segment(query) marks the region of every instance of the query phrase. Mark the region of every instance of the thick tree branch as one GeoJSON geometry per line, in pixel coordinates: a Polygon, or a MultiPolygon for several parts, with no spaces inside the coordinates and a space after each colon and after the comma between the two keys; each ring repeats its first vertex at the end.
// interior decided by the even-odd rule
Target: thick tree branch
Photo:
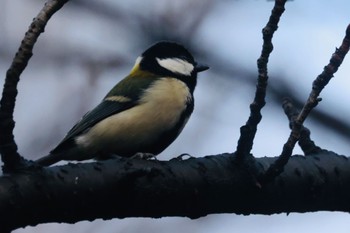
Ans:
{"type": "Polygon", "coordinates": [[[312,156],[293,156],[282,173],[271,182],[262,188],[257,188],[251,175],[252,167],[259,175],[264,172],[277,158],[249,158],[251,166],[249,170],[242,166],[232,154],[226,154],[201,158],[192,158],[187,160],[153,161],[120,158],[103,162],[99,162],[51,167],[0,177],[0,208],[1,230],[10,230],[25,226],[49,222],[61,222],[72,223],[84,220],[105,219],[131,217],[145,217],[182,216],[196,218],[215,213],[260,214],[269,214],[285,212],[304,212],[324,210],[333,210],[350,212],[349,200],[350,192],[350,178],[350,162],[348,158],[327,151],[323,151],[312,156]]]}

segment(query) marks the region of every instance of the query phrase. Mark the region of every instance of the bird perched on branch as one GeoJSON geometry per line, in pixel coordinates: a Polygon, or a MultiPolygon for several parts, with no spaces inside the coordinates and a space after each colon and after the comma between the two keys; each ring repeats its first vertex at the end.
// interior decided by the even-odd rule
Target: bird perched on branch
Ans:
{"type": "Polygon", "coordinates": [[[155,155],[159,154],[175,140],[187,122],[194,108],[193,92],[197,82],[197,73],[207,70],[209,67],[197,63],[192,56],[182,45],[172,42],[159,42],[150,47],[138,57],[129,75],[117,84],[94,109],[84,115],[80,121],[72,128],[58,145],[46,156],[35,161],[41,165],[47,166],[62,160],[86,160],[94,158],[101,159],[114,155],[130,157],[138,153],[149,153],[155,155]]]}

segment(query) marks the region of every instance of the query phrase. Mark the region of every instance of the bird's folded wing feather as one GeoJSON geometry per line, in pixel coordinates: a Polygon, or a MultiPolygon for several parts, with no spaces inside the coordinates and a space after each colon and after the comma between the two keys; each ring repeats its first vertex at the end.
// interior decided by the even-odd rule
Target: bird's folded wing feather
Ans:
{"type": "Polygon", "coordinates": [[[85,131],[92,127],[100,121],[112,115],[128,109],[134,106],[137,103],[134,101],[125,102],[107,101],[102,101],[99,105],[89,112],[87,112],[77,124],[71,129],[60,143],[52,152],[59,150],[63,147],[65,147],[66,142],[70,141],[85,131]]]}
{"type": "Polygon", "coordinates": [[[138,101],[143,92],[143,90],[147,89],[154,79],[148,79],[142,78],[140,81],[138,77],[129,77],[123,80],[114,87],[107,95],[102,102],[91,111],[86,113],[79,122],[75,125],[73,127],[55,149],[50,152],[53,153],[58,151],[64,148],[70,144],[75,137],[83,133],[89,129],[102,120],[112,115],[129,109],[138,104],[138,101]]]}
{"type": "Polygon", "coordinates": [[[86,113],[83,117],[67,134],[65,138],[71,138],[76,136],[82,133],[86,130],[90,128],[100,121],[112,115],[116,114],[120,112],[128,109],[134,106],[135,105],[135,101],[131,101],[126,102],[106,101],[101,102],[99,105],[89,112],[86,113]]]}

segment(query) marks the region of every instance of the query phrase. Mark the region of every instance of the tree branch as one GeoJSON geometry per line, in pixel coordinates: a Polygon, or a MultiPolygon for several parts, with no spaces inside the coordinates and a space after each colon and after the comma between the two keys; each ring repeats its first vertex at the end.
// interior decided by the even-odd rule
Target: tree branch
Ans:
{"type": "Polygon", "coordinates": [[[262,31],[263,35],[263,41],[262,51],[260,56],[257,62],[259,74],[256,87],[256,91],[253,103],[250,106],[250,115],[245,125],[241,127],[240,132],[240,137],[238,141],[236,152],[237,156],[241,159],[245,156],[249,154],[252,148],[255,135],[257,130],[257,126],[262,119],[261,110],[264,107],[265,103],[266,90],[268,78],[268,71],[267,66],[269,57],[273,49],[272,38],[274,33],[277,29],[279,20],[285,9],[284,6],[287,0],[276,0],[274,7],[272,10],[271,15],[267,24],[262,31]]]}
{"type": "MultiPolygon", "coordinates": [[[[285,212],[304,212],[325,210],[350,212],[348,201],[350,194],[350,187],[344,184],[350,183],[350,162],[348,158],[337,155],[332,152],[323,151],[312,156],[293,156],[281,174],[268,184],[259,189],[256,185],[249,172],[237,162],[236,156],[227,154],[182,160],[174,159],[170,161],[155,161],[119,158],[107,161],[51,167],[0,177],[0,211],[1,227],[3,231],[40,223],[55,222],[73,223],[84,220],[93,220],[97,218],[109,219],[113,218],[140,217],[185,216],[191,218],[196,218],[215,213],[260,214],[269,214],[285,212]]],[[[251,156],[250,162],[256,173],[263,173],[277,158],[261,158],[255,159],[251,156]]]]}
{"type": "MultiPolygon", "coordinates": [[[[318,146],[311,140],[310,135],[311,134],[309,129],[302,125],[301,127],[300,134],[300,138],[298,141],[300,147],[306,156],[312,154],[316,153],[322,150],[319,146],[318,146]]],[[[299,114],[299,112],[293,104],[291,100],[287,98],[283,101],[283,108],[289,120],[290,124],[290,129],[293,129],[296,120],[299,114]]]]}
{"type": "Polygon", "coordinates": [[[263,183],[269,182],[271,180],[280,173],[282,172],[285,165],[288,161],[292,154],[292,152],[296,143],[299,139],[303,123],[312,110],[321,100],[319,97],[319,95],[324,88],[328,83],[338,69],[347,53],[350,47],[350,24],[346,28],[345,36],[340,47],[336,49],[335,53],[333,53],[329,63],[326,67],[325,65],[323,72],[317,77],[313,83],[312,89],[308,98],[301,111],[296,118],[292,129],[289,137],[286,143],[284,144],[283,149],[279,157],[271,166],[267,171],[262,180],[263,183]]]}
{"type": "Polygon", "coordinates": [[[10,172],[21,166],[22,158],[17,151],[17,146],[14,139],[13,131],[15,124],[13,119],[13,115],[17,93],[17,86],[21,74],[26,67],[32,55],[32,51],[35,43],[40,34],[43,32],[46,25],[51,16],[63,6],[68,0],[50,0],[45,5],[33,21],[25,35],[10,67],[7,72],[0,104],[0,150],[1,158],[4,164],[3,169],[4,172],[10,172]]]}

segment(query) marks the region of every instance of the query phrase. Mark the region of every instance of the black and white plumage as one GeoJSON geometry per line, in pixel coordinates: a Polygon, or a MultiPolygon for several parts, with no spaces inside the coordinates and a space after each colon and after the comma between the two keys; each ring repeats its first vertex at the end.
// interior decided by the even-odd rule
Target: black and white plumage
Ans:
{"type": "Polygon", "coordinates": [[[137,153],[149,153],[157,155],[172,143],[180,133],[187,122],[194,108],[193,92],[197,81],[197,73],[208,69],[208,67],[197,64],[191,54],[181,45],[171,42],[159,42],[147,49],[136,61],[129,75],[117,84],[106,96],[101,103],[92,110],[84,115],[80,121],[70,130],[62,141],[46,156],[36,161],[40,164],[47,166],[62,160],[85,160],[93,158],[107,158],[112,154],[129,157],[137,153]]]}

